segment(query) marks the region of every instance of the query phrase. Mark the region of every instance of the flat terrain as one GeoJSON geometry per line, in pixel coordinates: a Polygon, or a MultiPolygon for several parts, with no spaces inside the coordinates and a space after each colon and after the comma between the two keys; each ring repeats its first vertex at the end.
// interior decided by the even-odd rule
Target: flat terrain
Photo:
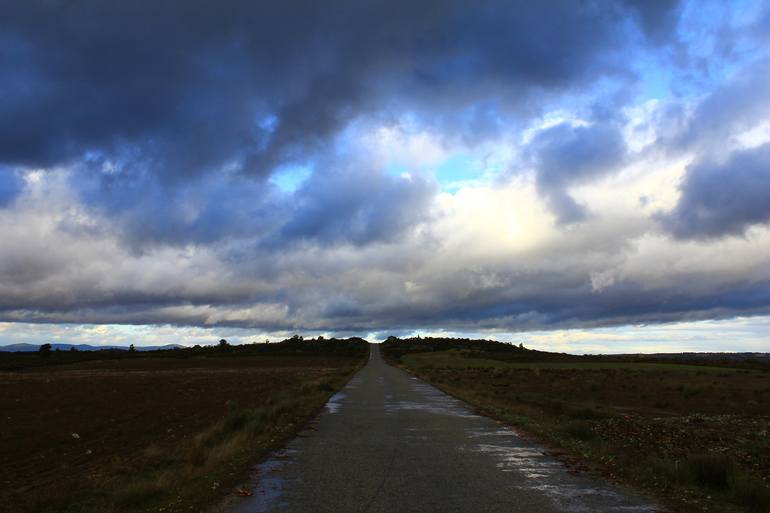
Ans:
{"type": "Polygon", "coordinates": [[[227,488],[245,478],[253,459],[294,433],[301,423],[320,408],[333,391],[347,381],[364,354],[358,357],[334,355],[215,355],[184,358],[148,357],[81,362],[0,373],[0,453],[4,462],[0,469],[0,511],[142,511],[161,506],[167,511],[188,511],[233,490],[227,488]]]}
{"type": "Polygon", "coordinates": [[[467,401],[487,413],[530,432],[614,476],[659,495],[674,509],[685,511],[770,511],[770,372],[761,370],[668,363],[603,362],[572,359],[565,361],[518,361],[537,357],[522,351],[520,355],[461,349],[401,354],[398,361],[406,368],[451,394],[467,401]]]}
{"type": "Polygon", "coordinates": [[[253,496],[234,500],[221,508],[232,513],[283,512],[370,512],[453,512],[550,513],[587,511],[596,512],[651,513],[658,510],[649,500],[611,484],[604,479],[580,472],[552,456],[545,447],[486,417],[476,414],[461,402],[401,370],[385,364],[380,358],[378,346],[373,346],[369,363],[330,403],[314,425],[257,467],[253,480],[253,496]]]}

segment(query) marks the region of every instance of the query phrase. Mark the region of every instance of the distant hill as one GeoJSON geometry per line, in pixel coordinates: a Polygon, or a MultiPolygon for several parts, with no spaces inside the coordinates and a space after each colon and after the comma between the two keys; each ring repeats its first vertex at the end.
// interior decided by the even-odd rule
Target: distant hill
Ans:
{"type": "MultiPolygon", "coordinates": [[[[73,348],[79,351],[118,350],[128,351],[128,346],[97,346],[86,344],[77,344],[55,343],[51,345],[52,350],[68,351],[73,348]]],[[[0,346],[0,351],[7,352],[35,352],[39,350],[40,345],[24,343],[0,346]]],[[[166,350],[182,348],[185,347],[177,344],[169,344],[160,346],[135,346],[136,351],[143,351],[166,350]]]]}

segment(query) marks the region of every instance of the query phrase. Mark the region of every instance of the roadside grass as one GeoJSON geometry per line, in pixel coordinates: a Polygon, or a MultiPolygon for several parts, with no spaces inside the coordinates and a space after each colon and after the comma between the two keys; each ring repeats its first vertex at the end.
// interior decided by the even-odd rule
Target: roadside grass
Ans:
{"type": "Polygon", "coordinates": [[[587,362],[506,362],[456,350],[404,354],[397,363],[449,393],[477,407],[481,412],[527,431],[565,452],[567,457],[590,463],[593,467],[611,477],[647,490],[677,511],[696,513],[768,513],[770,509],[770,390],[765,371],[661,363],[587,362]]]}
{"type": "Polygon", "coordinates": [[[708,490],[722,495],[722,499],[729,501],[744,507],[747,512],[760,513],[770,510],[770,490],[761,479],[750,475],[738,467],[733,459],[726,455],[720,454],[702,454],[689,457],[682,461],[660,460],[650,462],[648,479],[654,480],[663,480],[669,483],[708,490]]]}
{"type": "Polygon", "coordinates": [[[484,358],[484,353],[478,351],[448,350],[439,352],[407,354],[402,358],[402,362],[411,368],[418,368],[426,365],[432,367],[466,368],[533,369],[590,370],[594,370],[685,371],[707,373],[722,373],[743,372],[739,369],[701,365],[694,365],[670,363],[618,362],[570,362],[551,361],[541,362],[512,362],[495,359],[484,358]]]}
{"type": "Polygon", "coordinates": [[[295,433],[297,427],[315,412],[328,398],[330,394],[320,390],[297,397],[292,397],[288,394],[279,394],[265,407],[243,409],[235,402],[228,403],[228,413],[212,427],[198,435],[189,442],[178,447],[170,454],[151,447],[145,453],[145,458],[137,463],[128,475],[111,480],[107,487],[113,490],[112,495],[116,498],[111,505],[113,511],[141,511],[163,507],[165,511],[182,510],[174,506],[206,503],[211,496],[233,488],[243,481],[249,469],[262,454],[279,445],[295,433]]]}

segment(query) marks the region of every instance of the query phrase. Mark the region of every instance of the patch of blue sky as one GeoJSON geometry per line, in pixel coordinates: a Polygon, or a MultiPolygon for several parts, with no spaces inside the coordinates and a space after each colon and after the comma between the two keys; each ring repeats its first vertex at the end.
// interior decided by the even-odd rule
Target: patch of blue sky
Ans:
{"type": "MultiPolygon", "coordinates": [[[[749,37],[744,29],[756,22],[762,11],[758,0],[737,0],[730,2],[715,0],[693,0],[685,4],[677,32],[677,42],[632,53],[633,67],[639,79],[637,101],[643,102],[651,99],[664,100],[674,97],[695,99],[712,90],[754,60],[768,55],[768,48],[749,37]],[[729,44],[725,44],[726,33],[731,33],[729,44]]],[[[607,92],[600,84],[592,90],[602,92],[606,98],[607,92]]]]}
{"type": "Polygon", "coordinates": [[[652,99],[659,100],[664,100],[672,95],[672,74],[670,68],[662,64],[659,56],[641,56],[637,62],[636,70],[640,77],[641,85],[637,100],[644,102],[652,99]]]}
{"type": "Polygon", "coordinates": [[[479,172],[479,166],[474,156],[466,153],[459,153],[451,156],[440,164],[436,170],[436,177],[440,184],[446,184],[475,178],[479,172]]]}
{"type": "Polygon", "coordinates": [[[311,167],[306,165],[290,165],[280,167],[277,171],[273,173],[270,179],[272,183],[284,192],[291,193],[295,191],[309,178],[312,173],[311,167]]]}
{"type": "Polygon", "coordinates": [[[678,30],[679,40],[686,46],[691,62],[685,71],[691,75],[680,77],[684,87],[690,82],[695,82],[697,87],[707,90],[719,84],[757,58],[768,55],[767,48],[750,36],[746,37],[744,29],[755,23],[762,12],[762,2],[755,0],[736,0],[729,2],[714,0],[689,1],[685,6],[678,30]]]}
{"type": "Polygon", "coordinates": [[[386,172],[393,176],[403,176],[413,174],[433,174],[440,187],[446,191],[453,192],[464,186],[489,178],[500,170],[488,162],[487,156],[471,153],[461,152],[452,154],[437,165],[428,168],[417,166],[412,166],[402,161],[390,161],[385,166],[386,172]]]}
{"type": "Polygon", "coordinates": [[[442,189],[449,192],[453,192],[465,186],[474,184],[482,180],[488,179],[500,171],[494,166],[490,165],[488,156],[462,152],[452,155],[437,166],[435,173],[435,177],[442,189]]]}
{"type": "Polygon", "coordinates": [[[385,171],[389,174],[395,176],[405,176],[403,175],[408,174],[413,170],[403,162],[393,161],[387,163],[385,167],[385,171]]]}

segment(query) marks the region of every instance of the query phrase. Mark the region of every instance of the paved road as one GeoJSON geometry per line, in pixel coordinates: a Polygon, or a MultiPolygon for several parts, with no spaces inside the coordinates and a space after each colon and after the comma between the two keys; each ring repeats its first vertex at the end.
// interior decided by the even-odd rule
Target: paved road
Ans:
{"type": "Polygon", "coordinates": [[[369,362],[329,404],[313,425],[254,471],[254,496],[234,504],[231,513],[286,512],[382,513],[461,512],[550,513],[554,512],[627,513],[655,512],[656,508],[645,499],[592,477],[571,474],[566,466],[544,453],[544,448],[490,419],[475,414],[463,403],[381,360],[378,346],[373,345],[369,362]]]}

